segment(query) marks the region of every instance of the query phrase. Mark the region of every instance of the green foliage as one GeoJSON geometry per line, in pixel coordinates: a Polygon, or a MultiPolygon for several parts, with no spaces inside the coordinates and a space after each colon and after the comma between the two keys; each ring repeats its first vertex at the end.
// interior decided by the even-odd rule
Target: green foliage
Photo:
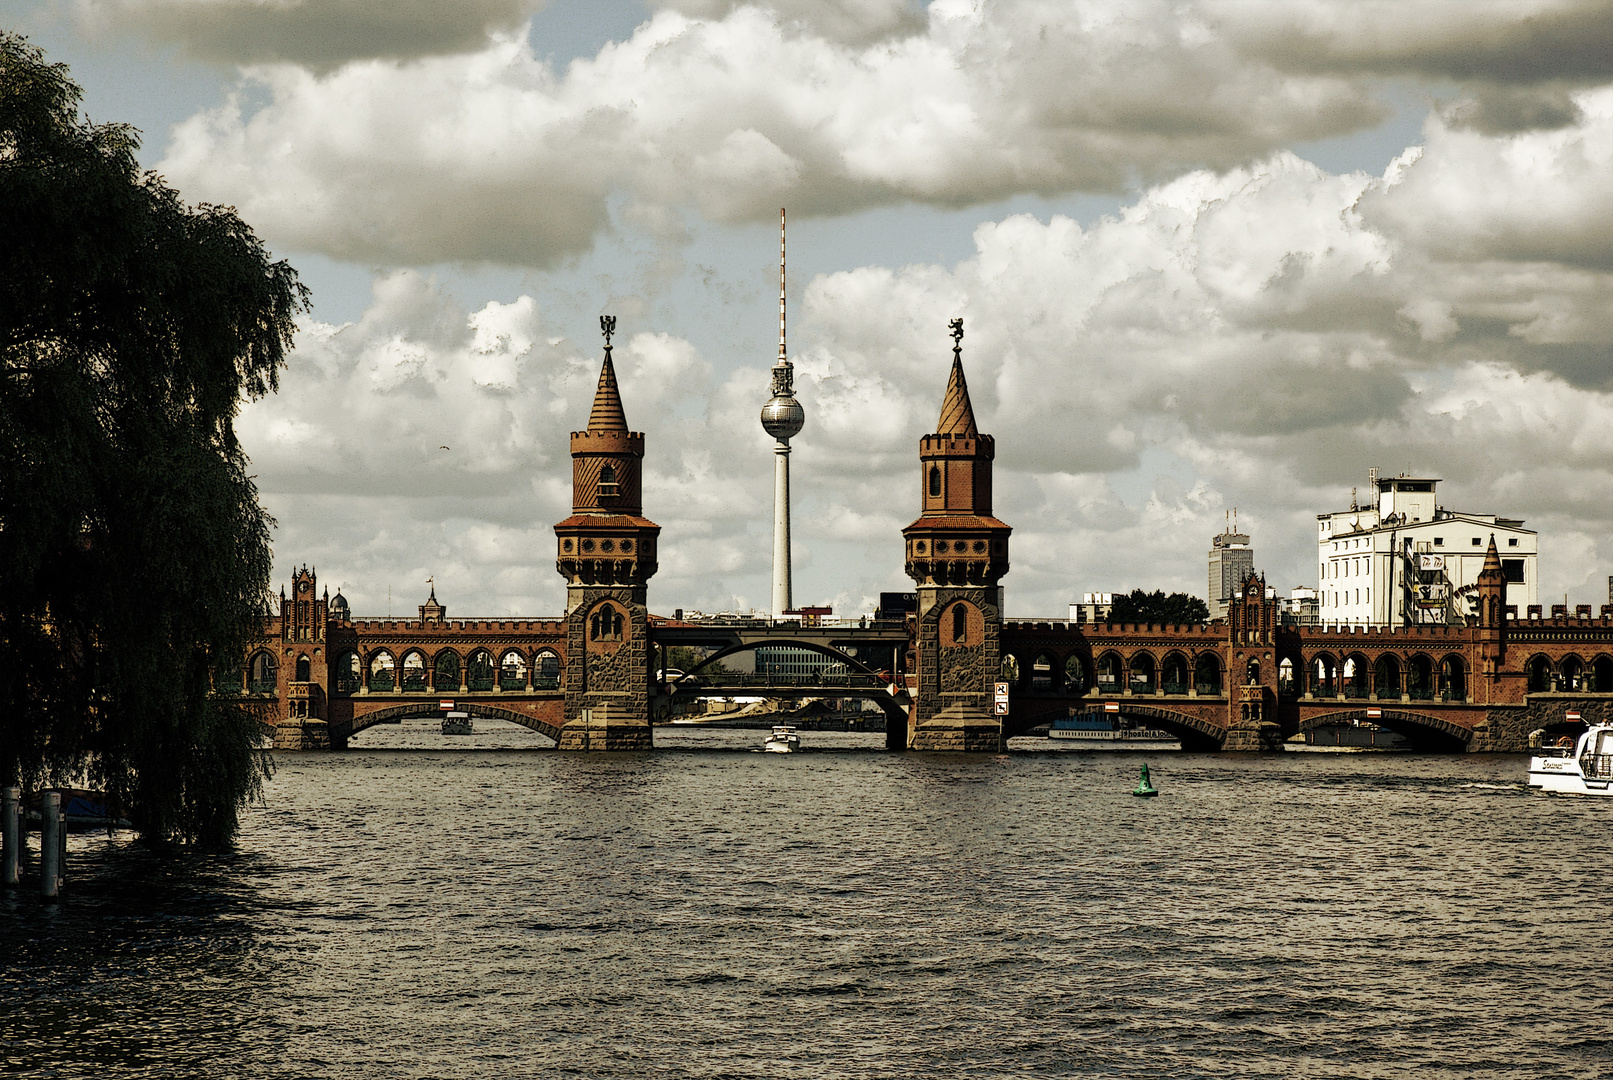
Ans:
{"type": "Polygon", "coordinates": [[[1115,597],[1109,617],[1110,623],[1126,623],[1168,625],[1182,625],[1206,623],[1209,617],[1207,605],[1199,598],[1179,592],[1166,595],[1160,590],[1149,593],[1139,588],[1128,594],[1115,597]]]}
{"type": "Polygon", "coordinates": [[[28,785],[77,782],[104,789],[150,839],[222,843],[235,833],[238,809],[266,776],[262,719],[234,700],[243,649],[260,624],[270,574],[269,527],[232,426],[240,401],[273,390],[307,293],[286,262],[271,262],[257,239],[229,208],[184,205],[175,192],[136,164],[137,134],[126,125],[90,125],[78,116],[79,87],[17,35],[0,36],[0,433],[0,780],[28,785]]]}

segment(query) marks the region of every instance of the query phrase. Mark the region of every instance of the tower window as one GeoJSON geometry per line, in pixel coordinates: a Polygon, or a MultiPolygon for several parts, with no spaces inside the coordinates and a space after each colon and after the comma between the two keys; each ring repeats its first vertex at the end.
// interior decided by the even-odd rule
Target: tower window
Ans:
{"type": "Polygon", "coordinates": [[[1508,538],[1508,547],[1514,547],[1518,546],[1518,538],[1508,538]]]}
{"type": "Polygon", "coordinates": [[[930,497],[939,497],[941,494],[941,485],[942,483],[941,472],[937,466],[931,465],[928,476],[928,488],[930,497]]]}
{"type": "Polygon", "coordinates": [[[602,467],[599,477],[598,494],[600,498],[613,498],[619,495],[618,485],[614,466],[607,464],[602,467]]]}
{"type": "Polygon", "coordinates": [[[598,609],[592,616],[590,630],[592,639],[598,641],[606,640],[619,642],[622,638],[623,622],[622,614],[607,604],[598,609]]]}
{"type": "Polygon", "coordinates": [[[958,604],[953,607],[952,632],[952,641],[957,642],[962,642],[966,640],[967,634],[967,611],[965,605],[958,604]]]}

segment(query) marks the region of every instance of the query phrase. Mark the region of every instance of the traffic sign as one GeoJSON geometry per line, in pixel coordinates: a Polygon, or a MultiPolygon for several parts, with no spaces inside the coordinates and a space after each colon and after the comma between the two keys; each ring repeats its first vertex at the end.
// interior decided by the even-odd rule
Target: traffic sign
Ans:
{"type": "Polygon", "coordinates": [[[1106,702],[1103,709],[1108,713],[1118,713],[1120,710],[1120,704],[1117,702],[1106,702]]]}
{"type": "Polygon", "coordinates": [[[453,710],[455,703],[453,699],[440,699],[439,706],[442,711],[448,711],[453,710]]]}
{"type": "Polygon", "coordinates": [[[1010,690],[1010,684],[1005,681],[1000,681],[995,683],[995,694],[998,699],[1005,699],[1008,697],[1010,690]]]}
{"type": "Polygon", "coordinates": [[[1009,704],[1007,700],[999,699],[994,702],[996,715],[1008,715],[1009,711],[1009,704]]]}

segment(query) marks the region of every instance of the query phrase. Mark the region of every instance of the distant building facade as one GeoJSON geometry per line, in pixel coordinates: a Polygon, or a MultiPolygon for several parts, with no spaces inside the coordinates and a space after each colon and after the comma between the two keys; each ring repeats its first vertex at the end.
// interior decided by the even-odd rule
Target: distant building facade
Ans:
{"type": "Polygon", "coordinates": [[[1210,619],[1224,619],[1232,602],[1239,594],[1245,580],[1254,574],[1254,558],[1249,535],[1237,532],[1235,523],[1228,525],[1224,532],[1213,537],[1208,556],[1208,585],[1206,600],[1210,619]]]}
{"type": "Polygon", "coordinates": [[[1437,504],[1437,478],[1408,476],[1374,477],[1372,504],[1318,516],[1318,612],[1321,623],[1371,626],[1462,625],[1476,610],[1478,579],[1483,568],[1490,537],[1494,536],[1505,580],[1504,609],[1512,614],[1538,615],[1537,533],[1523,528],[1523,521],[1494,515],[1450,511],[1437,504]]]}
{"type": "Polygon", "coordinates": [[[1076,623],[1093,623],[1106,622],[1112,610],[1115,593],[1084,593],[1081,602],[1069,604],[1069,621],[1076,623]]]}

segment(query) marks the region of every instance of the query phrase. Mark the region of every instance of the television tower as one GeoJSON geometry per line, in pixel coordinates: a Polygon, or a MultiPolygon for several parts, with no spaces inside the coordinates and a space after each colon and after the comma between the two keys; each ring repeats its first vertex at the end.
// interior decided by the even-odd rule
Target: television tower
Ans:
{"type": "Polygon", "coordinates": [[[767,433],[775,439],[775,492],[772,595],[771,614],[774,619],[781,619],[792,607],[789,463],[789,440],[802,430],[805,416],[803,407],[793,397],[793,364],[787,359],[786,336],[785,260],[785,210],[780,210],[779,330],[778,358],[771,371],[772,396],[761,412],[761,423],[767,433]]]}

